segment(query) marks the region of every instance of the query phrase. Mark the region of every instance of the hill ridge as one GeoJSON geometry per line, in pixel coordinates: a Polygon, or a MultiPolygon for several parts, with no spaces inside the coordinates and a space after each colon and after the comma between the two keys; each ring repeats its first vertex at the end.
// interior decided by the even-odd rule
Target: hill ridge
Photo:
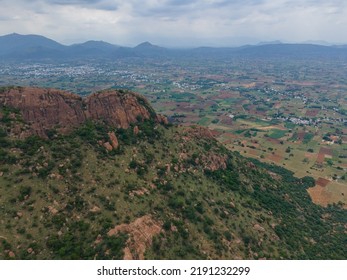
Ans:
{"type": "Polygon", "coordinates": [[[167,122],[165,117],[157,115],[145,98],[133,92],[120,90],[106,90],[94,93],[84,98],[70,92],[53,89],[48,89],[28,87],[9,87],[0,89],[0,105],[7,106],[18,109],[22,116],[24,121],[29,125],[29,129],[22,131],[21,136],[24,137],[32,134],[36,134],[42,137],[47,137],[47,131],[54,129],[61,133],[68,132],[89,120],[99,121],[114,127],[126,129],[132,124],[137,122],[151,119],[160,122],[167,122]]]}

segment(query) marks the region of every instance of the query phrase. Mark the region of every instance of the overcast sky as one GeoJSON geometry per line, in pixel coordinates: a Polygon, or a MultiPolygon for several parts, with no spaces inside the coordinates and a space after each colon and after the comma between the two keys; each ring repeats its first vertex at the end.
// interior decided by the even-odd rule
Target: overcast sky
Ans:
{"type": "Polygon", "coordinates": [[[347,0],[341,0],[124,0],[0,0],[0,36],[10,33],[31,34],[40,34],[66,44],[79,43],[88,40],[103,40],[115,44],[133,46],[144,41],[148,41],[163,46],[230,46],[263,41],[281,40],[286,42],[323,41],[335,43],[347,43],[347,0]]]}

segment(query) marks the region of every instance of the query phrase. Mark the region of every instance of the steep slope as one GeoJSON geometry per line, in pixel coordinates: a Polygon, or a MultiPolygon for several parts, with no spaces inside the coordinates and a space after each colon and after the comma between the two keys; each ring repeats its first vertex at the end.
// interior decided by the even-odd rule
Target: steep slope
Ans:
{"type": "MultiPolygon", "coordinates": [[[[346,211],[335,205],[325,209],[313,204],[305,190],[314,182],[308,177],[300,180],[281,167],[263,165],[258,162],[251,162],[226,149],[216,141],[208,130],[200,127],[181,127],[158,123],[155,118],[138,118],[126,128],[120,126],[120,121],[111,122],[97,121],[116,111],[108,104],[113,102],[114,94],[107,92],[93,96],[83,101],[82,112],[100,112],[93,116],[85,114],[87,121],[66,132],[55,131],[47,134],[48,139],[33,135],[19,140],[14,128],[24,129],[27,124],[24,119],[25,105],[15,108],[0,102],[0,258],[35,259],[193,259],[302,259],[345,259],[347,255],[345,246],[346,238],[346,211]]],[[[66,98],[71,107],[81,101],[58,91],[48,98],[66,98]]],[[[133,112],[135,104],[125,102],[124,112],[133,112]]],[[[144,106],[154,117],[151,107],[146,102],[144,106]]]]}

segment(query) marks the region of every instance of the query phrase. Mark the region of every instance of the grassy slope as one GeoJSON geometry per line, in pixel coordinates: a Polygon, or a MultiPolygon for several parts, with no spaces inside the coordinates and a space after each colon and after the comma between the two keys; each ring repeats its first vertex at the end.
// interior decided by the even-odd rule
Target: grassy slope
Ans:
{"type": "Polygon", "coordinates": [[[132,129],[115,131],[121,146],[116,151],[108,152],[96,142],[107,141],[109,128],[99,124],[88,123],[69,135],[65,136],[51,134],[51,139],[45,140],[34,137],[19,140],[11,136],[8,130],[16,125],[25,128],[19,118],[3,109],[0,136],[0,206],[0,259],[9,258],[9,251],[13,251],[17,259],[93,259],[121,258],[127,237],[123,235],[108,237],[106,233],[116,225],[132,222],[137,218],[149,214],[163,224],[163,232],[154,238],[152,246],[146,250],[146,258],[163,259],[198,259],[273,258],[277,259],[308,258],[346,258],[344,227],[347,213],[336,206],[324,209],[312,203],[305,189],[312,185],[312,180],[296,180],[287,170],[255,162],[257,167],[237,154],[230,152],[213,140],[194,136],[191,131],[181,127],[165,127],[149,122],[139,124],[140,134],[134,135],[132,129]],[[216,155],[227,156],[227,170],[208,171],[203,163],[205,156],[216,155]],[[134,190],[148,189],[148,193],[143,195],[131,195],[134,190]],[[91,211],[96,205],[101,211],[91,211]],[[102,241],[95,245],[98,235],[102,241]]]}

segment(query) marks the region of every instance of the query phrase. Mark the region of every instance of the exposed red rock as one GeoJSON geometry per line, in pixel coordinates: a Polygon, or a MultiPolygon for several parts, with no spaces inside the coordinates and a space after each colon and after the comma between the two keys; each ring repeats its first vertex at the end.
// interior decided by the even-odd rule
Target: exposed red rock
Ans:
{"type": "Polygon", "coordinates": [[[111,236],[120,233],[120,232],[129,234],[129,238],[126,246],[124,249],[124,259],[128,260],[135,259],[144,259],[144,254],[146,250],[152,243],[152,238],[161,232],[162,228],[161,224],[153,219],[150,215],[146,215],[137,219],[133,223],[127,224],[123,224],[119,225],[112,229],[108,232],[108,236],[111,236]]]}
{"type": "Polygon", "coordinates": [[[139,130],[138,126],[135,126],[133,130],[133,132],[136,136],[137,134],[138,136],[139,130]]]}
{"type": "Polygon", "coordinates": [[[212,153],[211,153],[206,156],[202,156],[201,160],[204,165],[205,169],[207,169],[211,171],[221,170],[225,170],[227,167],[227,158],[229,158],[225,155],[220,155],[212,153]]]}
{"type": "MultiPolygon", "coordinates": [[[[26,87],[24,88],[13,88],[0,92],[0,106],[2,105],[14,108],[19,109],[24,121],[29,125],[29,134],[36,134],[43,137],[47,137],[47,130],[55,129],[61,133],[66,133],[88,120],[102,121],[109,125],[119,128],[127,128],[133,123],[152,118],[162,123],[167,123],[167,119],[162,116],[156,115],[146,99],[138,94],[131,92],[122,92],[114,90],[110,90],[92,94],[85,98],[79,96],[68,92],[53,89],[33,88],[26,87]]],[[[22,137],[28,136],[22,133],[22,137]]]]}
{"type": "Polygon", "coordinates": [[[167,118],[164,116],[160,114],[157,114],[156,119],[158,120],[156,121],[163,124],[167,124],[169,123],[167,118]]]}
{"type": "Polygon", "coordinates": [[[112,149],[117,149],[119,147],[119,143],[117,138],[114,132],[109,132],[108,135],[110,139],[112,147],[114,148],[112,149]]]}
{"type": "Polygon", "coordinates": [[[102,145],[107,149],[105,150],[112,151],[113,149],[112,145],[108,142],[106,142],[102,145]]]}
{"type": "Polygon", "coordinates": [[[139,119],[143,120],[152,118],[149,110],[150,106],[148,102],[141,96],[135,93],[130,92],[122,93],[113,90],[111,91],[105,91],[98,93],[91,94],[85,99],[83,103],[86,107],[86,118],[94,120],[101,120],[108,124],[121,128],[128,128],[131,123],[136,123],[139,119]]]}

